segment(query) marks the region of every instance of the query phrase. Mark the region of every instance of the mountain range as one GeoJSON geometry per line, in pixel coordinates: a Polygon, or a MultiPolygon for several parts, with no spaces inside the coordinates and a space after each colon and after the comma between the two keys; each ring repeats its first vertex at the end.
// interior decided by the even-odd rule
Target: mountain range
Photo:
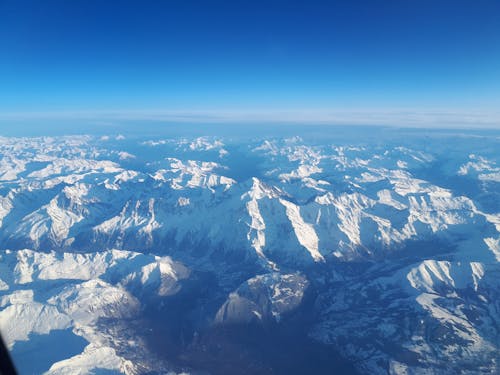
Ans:
{"type": "Polygon", "coordinates": [[[343,374],[497,374],[500,369],[500,136],[478,132],[428,132],[424,135],[401,130],[346,135],[323,129],[324,135],[300,130],[298,136],[154,136],[95,135],[0,139],[0,329],[21,373],[72,374],[182,374],[251,374],[336,373],[343,374]]]}

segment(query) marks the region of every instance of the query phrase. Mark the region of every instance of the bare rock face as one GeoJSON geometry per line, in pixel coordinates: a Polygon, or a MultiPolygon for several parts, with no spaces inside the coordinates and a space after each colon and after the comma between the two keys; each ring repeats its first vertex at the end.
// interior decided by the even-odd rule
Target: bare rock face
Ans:
{"type": "Polygon", "coordinates": [[[248,280],[235,291],[230,294],[228,299],[222,306],[216,315],[215,322],[220,324],[231,323],[247,323],[255,320],[259,321],[273,319],[279,321],[281,314],[294,310],[301,304],[308,282],[306,278],[298,274],[286,274],[272,273],[270,274],[260,275],[248,280]]]}

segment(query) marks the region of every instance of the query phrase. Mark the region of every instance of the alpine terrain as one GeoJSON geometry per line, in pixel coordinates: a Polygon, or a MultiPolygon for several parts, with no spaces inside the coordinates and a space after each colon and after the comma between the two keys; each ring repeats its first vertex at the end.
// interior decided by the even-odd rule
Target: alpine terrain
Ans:
{"type": "Polygon", "coordinates": [[[211,135],[201,130],[184,135],[160,133],[0,138],[0,330],[21,374],[500,374],[500,133],[493,131],[421,131],[376,128],[288,127],[287,134],[252,135],[251,129],[242,134],[211,135]]]}

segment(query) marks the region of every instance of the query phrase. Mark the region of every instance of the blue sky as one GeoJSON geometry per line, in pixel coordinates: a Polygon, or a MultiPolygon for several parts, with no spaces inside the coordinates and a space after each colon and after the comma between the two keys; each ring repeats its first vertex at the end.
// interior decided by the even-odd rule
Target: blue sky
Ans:
{"type": "Polygon", "coordinates": [[[416,125],[460,122],[463,118],[468,125],[484,122],[487,126],[498,126],[500,102],[500,2],[495,0],[455,1],[440,0],[294,1],[46,1],[0,0],[0,119],[24,121],[51,118],[89,118],[105,121],[147,118],[163,120],[186,118],[285,120],[350,123],[379,123],[405,121],[416,125]]]}

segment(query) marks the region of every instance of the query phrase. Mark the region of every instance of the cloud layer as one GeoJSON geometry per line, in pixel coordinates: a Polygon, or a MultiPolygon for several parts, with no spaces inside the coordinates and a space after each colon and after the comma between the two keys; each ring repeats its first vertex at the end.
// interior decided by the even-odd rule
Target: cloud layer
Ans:
{"type": "Polygon", "coordinates": [[[58,111],[0,113],[0,121],[6,123],[12,122],[61,121],[88,121],[93,123],[100,122],[104,125],[132,121],[178,122],[199,123],[283,123],[349,125],[375,125],[405,127],[446,128],[481,128],[500,129],[500,111],[487,110],[483,111],[437,110],[394,109],[360,110],[324,109],[274,109],[212,110],[112,110],[106,111],[98,110],[58,111]]]}

